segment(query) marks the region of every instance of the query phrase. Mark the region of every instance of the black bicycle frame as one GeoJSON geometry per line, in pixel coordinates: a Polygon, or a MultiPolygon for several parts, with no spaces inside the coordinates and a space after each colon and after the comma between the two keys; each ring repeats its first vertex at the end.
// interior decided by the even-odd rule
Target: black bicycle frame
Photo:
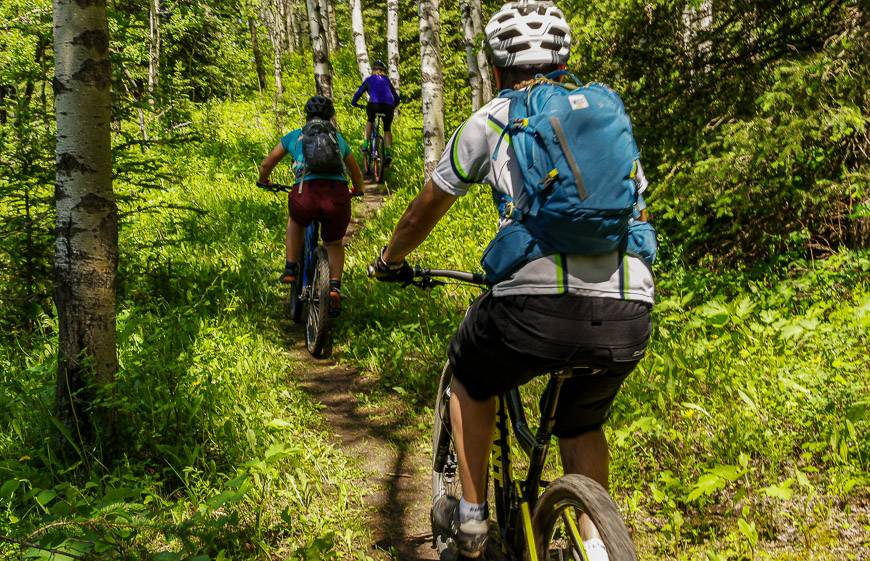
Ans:
{"type": "Polygon", "coordinates": [[[497,503],[497,519],[503,543],[509,544],[508,536],[515,535],[514,551],[522,551],[525,547],[536,548],[531,529],[531,513],[534,509],[541,487],[547,484],[541,478],[546,461],[555,422],[556,411],[562,386],[565,380],[573,376],[572,369],[553,372],[541,398],[541,421],[535,433],[528,424],[518,389],[513,389],[498,398],[496,422],[496,433],[493,443],[491,458],[492,475],[495,487],[495,499],[497,503]],[[529,459],[529,466],[525,479],[513,481],[510,454],[511,427],[518,443],[529,459]],[[517,525],[523,529],[522,533],[517,531],[517,525]],[[521,538],[522,534],[526,536],[525,543],[521,538]]]}

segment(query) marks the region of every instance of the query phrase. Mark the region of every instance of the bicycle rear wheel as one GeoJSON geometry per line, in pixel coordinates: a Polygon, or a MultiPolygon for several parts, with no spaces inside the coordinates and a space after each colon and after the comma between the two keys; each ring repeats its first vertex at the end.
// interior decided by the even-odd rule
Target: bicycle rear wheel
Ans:
{"type": "Polygon", "coordinates": [[[329,288],[330,272],[327,254],[324,246],[319,246],[315,249],[314,260],[314,272],[308,297],[306,321],[306,343],[308,351],[317,358],[325,357],[330,328],[329,307],[329,288]]]}
{"type": "Polygon", "coordinates": [[[600,484],[583,475],[570,474],[553,481],[539,498],[534,513],[532,522],[539,561],[560,560],[583,561],[587,558],[580,535],[578,521],[582,512],[591,519],[599,533],[604,544],[610,561],[637,561],[636,552],[620,513],[607,492],[600,484]]]}
{"type": "MultiPolygon", "coordinates": [[[[448,363],[444,365],[436,399],[432,440],[433,465],[432,470],[432,504],[440,497],[446,495],[461,498],[461,488],[458,472],[458,460],[451,435],[451,428],[449,416],[450,386],[452,374],[448,363]]],[[[456,555],[455,543],[451,540],[447,541],[446,536],[440,534],[433,525],[433,542],[440,559],[450,558],[456,555]]]]}
{"type": "Polygon", "coordinates": [[[376,139],[376,156],[373,162],[373,175],[375,183],[383,183],[385,173],[384,158],[384,141],[382,136],[378,135],[376,139]]]}

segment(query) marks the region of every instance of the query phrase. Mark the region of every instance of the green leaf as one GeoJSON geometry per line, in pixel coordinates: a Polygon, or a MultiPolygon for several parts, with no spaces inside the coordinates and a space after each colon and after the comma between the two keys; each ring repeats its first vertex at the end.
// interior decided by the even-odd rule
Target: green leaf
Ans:
{"type": "Polygon", "coordinates": [[[42,507],[46,507],[57,495],[56,491],[49,489],[41,490],[37,496],[36,495],[36,500],[42,507]]]}
{"type": "Polygon", "coordinates": [[[789,479],[778,485],[773,485],[763,488],[762,490],[768,497],[777,498],[783,500],[790,500],[793,495],[793,491],[791,487],[795,479],[789,479]]]}
{"type": "Polygon", "coordinates": [[[10,479],[4,483],[0,489],[0,498],[9,501],[16,490],[17,490],[20,485],[20,481],[17,479],[10,479]]]}
{"type": "Polygon", "coordinates": [[[693,501],[703,495],[706,496],[710,495],[724,488],[727,482],[722,478],[715,474],[711,473],[707,473],[699,477],[695,484],[693,489],[690,493],[687,498],[689,502],[693,501]]]}

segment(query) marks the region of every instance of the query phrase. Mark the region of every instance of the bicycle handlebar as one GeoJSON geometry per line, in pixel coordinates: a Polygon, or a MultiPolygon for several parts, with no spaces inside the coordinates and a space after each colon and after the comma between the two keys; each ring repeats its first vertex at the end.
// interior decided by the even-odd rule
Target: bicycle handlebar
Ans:
{"type": "MultiPolygon", "coordinates": [[[[261,188],[268,191],[276,193],[281,192],[291,192],[294,186],[290,185],[287,185],[275,183],[267,184],[259,182],[256,182],[257,187],[261,188]]],[[[361,190],[357,191],[352,191],[351,194],[352,198],[364,196],[364,192],[361,190]]]]}
{"type": "Polygon", "coordinates": [[[257,187],[271,192],[290,192],[294,186],[290,186],[277,183],[270,183],[268,184],[257,181],[256,184],[257,187]]]}
{"type": "MultiPolygon", "coordinates": [[[[471,284],[482,286],[488,285],[483,274],[462,271],[439,269],[432,269],[415,266],[412,270],[412,278],[401,282],[402,286],[407,286],[412,285],[423,289],[427,289],[446,284],[446,283],[437,279],[441,278],[452,279],[471,284]]],[[[375,269],[373,265],[367,266],[367,273],[370,278],[375,278],[375,269]]]]}

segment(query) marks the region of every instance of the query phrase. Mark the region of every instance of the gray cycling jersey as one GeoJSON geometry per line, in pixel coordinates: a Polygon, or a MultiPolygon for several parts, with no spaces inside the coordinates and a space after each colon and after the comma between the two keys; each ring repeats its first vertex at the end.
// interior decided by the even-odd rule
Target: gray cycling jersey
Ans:
{"type": "MultiPolygon", "coordinates": [[[[509,278],[493,286],[493,294],[497,296],[512,294],[542,294],[547,295],[569,293],[590,296],[642,301],[652,304],[654,299],[654,284],[652,274],[645,262],[638,257],[614,253],[595,256],[566,255],[562,254],[546,256],[526,264],[509,278]]],[[[455,131],[432,175],[434,184],[451,195],[460,196],[466,194],[473,183],[489,184],[494,191],[508,194],[516,201],[521,201],[523,184],[521,173],[517,166],[509,136],[503,134],[509,111],[509,99],[495,98],[471,116],[455,131]]],[[[639,194],[645,190],[647,182],[639,165],[636,180],[639,194]]],[[[500,219],[499,228],[511,222],[507,219],[500,219]]]]}

